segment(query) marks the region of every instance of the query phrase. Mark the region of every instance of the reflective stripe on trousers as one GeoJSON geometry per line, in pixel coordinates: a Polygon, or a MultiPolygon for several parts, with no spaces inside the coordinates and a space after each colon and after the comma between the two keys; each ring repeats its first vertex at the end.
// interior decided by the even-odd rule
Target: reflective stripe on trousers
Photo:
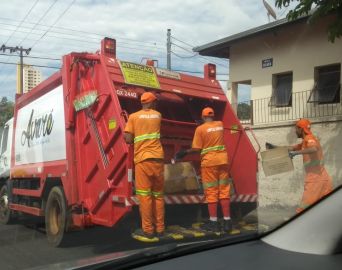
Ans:
{"type": "Polygon", "coordinates": [[[165,194],[162,192],[158,192],[147,190],[138,190],[137,188],[136,193],[136,195],[147,196],[151,196],[151,195],[155,197],[161,197],[165,194]]]}
{"type": "Polygon", "coordinates": [[[220,185],[227,185],[232,183],[232,180],[230,179],[223,179],[219,180],[211,182],[207,182],[202,184],[204,189],[210,188],[212,187],[216,187],[220,185]]]}
{"type": "Polygon", "coordinates": [[[304,167],[307,168],[318,166],[323,166],[324,164],[324,160],[311,160],[313,161],[305,162],[304,163],[304,167]]]}

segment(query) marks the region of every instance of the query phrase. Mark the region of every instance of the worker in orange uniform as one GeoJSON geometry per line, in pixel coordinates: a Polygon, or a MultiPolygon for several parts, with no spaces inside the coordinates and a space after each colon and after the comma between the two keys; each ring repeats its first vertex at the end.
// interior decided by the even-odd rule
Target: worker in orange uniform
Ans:
{"type": "Polygon", "coordinates": [[[161,114],[155,110],[156,106],[156,96],[150,92],[146,92],[141,96],[142,110],[130,115],[125,130],[125,141],[130,144],[134,143],[135,182],[136,193],[140,203],[140,212],[142,225],[142,229],[137,230],[134,235],[141,238],[145,241],[158,241],[158,236],[162,236],[164,232],[164,200],[163,196],[164,182],[164,176],[163,172],[164,168],[164,154],[160,139],[161,114]]]}
{"type": "Polygon", "coordinates": [[[217,232],[221,231],[221,227],[219,224],[217,214],[218,202],[220,203],[224,221],[222,229],[227,232],[232,231],[232,222],[230,216],[230,185],[228,167],[228,156],[224,142],[224,129],[222,121],[214,121],[214,110],[209,107],[203,109],[202,114],[203,124],[196,128],[191,149],[181,150],[176,154],[176,161],[191,153],[200,153],[201,157],[201,176],[205,197],[208,204],[209,220],[200,226],[201,229],[208,231],[217,232]]]}
{"type": "MultiPolygon", "coordinates": [[[[305,170],[305,174],[304,191],[300,205],[296,210],[297,214],[309,206],[332,191],[332,181],[324,166],[324,160],[322,148],[318,139],[312,134],[310,121],[306,119],[301,119],[296,122],[296,131],[297,137],[303,139],[301,143],[293,146],[289,146],[289,156],[292,158],[298,155],[303,155],[303,162],[305,170]]],[[[275,146],[271,144],[267,144],[267,148],[274,148],[275,146]]]]}

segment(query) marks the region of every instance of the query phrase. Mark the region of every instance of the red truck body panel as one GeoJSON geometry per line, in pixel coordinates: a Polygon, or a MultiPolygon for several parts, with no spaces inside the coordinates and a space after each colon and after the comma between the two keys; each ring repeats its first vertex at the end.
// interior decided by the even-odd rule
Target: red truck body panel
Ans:
{"type": "MultiPolygon", "coordinates": [[[[123,131],[129,114],[140,109],[139,96],[146,91],[154,91],[158,97],[158,110],[163,114],[161,133],[165,156],[165,163],[169,163],[174,154],[181,148],[189,148],[196,127],[200,118],[200,113],[204,106],[214,106],[218,119],[223,121],[225,129],[225,143],[228,150],[230,163],[230,172],[234,181],[236,193],[232,198],[232,202],[255,202],[257,198],[257,155],[245,131],[232,109],[218,81],[209,77],[201,78],[179,73],[179,78],[175,79],[157,75],[160,88],[154,89],[126,83],[119,62],[114,55],[107,55],[103,52],[95,54],[85,53],[72,53],[63,57],[62,69],[43,82],[27,94],[16,97],[14,129],[18,110],[62,84],[63,88],[66,146],[66,159],[15,166],[15,155],[12,156],[11,178],[16,184],[11,191],[17,200],[10,205],[10,209],[37,215],[44,215],[43,205],[37,206],[22,202],[21,198],[39,198],[43,200],[51,181],[61,181],[68,205],[72,211],[74,224],[81,226],[96,224],[107,226],[113,226],[124,216],[131,211],[133,205],[139,204],[134,195],[134,171],[132,146],[127,145],[124,140],[123,131]],[[92,90],[96,90],[98,94],[97,101],[89,108],[76,112],[73,104],[74,100],[92,90]],[[36,186],[27,188],[21,182],[35,179],[36,186]]],[[[164,197],[167,204],[198,203],[203,202],[203,194],[169,194],[164,197]]],[[[187,159],[194,161],[195,168],[199,169],[199,157],[192,156],[187,159]]],[[[14,154],[14,142],[12,152],[14,154]]]]}

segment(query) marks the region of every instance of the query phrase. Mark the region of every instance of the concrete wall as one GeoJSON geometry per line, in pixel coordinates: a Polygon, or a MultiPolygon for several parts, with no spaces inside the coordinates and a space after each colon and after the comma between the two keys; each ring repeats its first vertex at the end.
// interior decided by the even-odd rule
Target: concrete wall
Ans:
{"type": "MultiPolygon", "coordinates": [[[[264,175],[260,159],[259,166],[259,180],[258,184],[259,190],[259,205],[262,207],[272,206],[287,207],[293,207],[299,205],[303,191],[304,170],[301,155],[294,158],[295,171],[268,177],[264,175]]],[[[321,123],[323,122],[312,123],[312,132],[319,138],[322,145],[325,157],[325,167],[333,179],[334,187],[342,184],[342,145],[341,141],[342,127],[342,119],[338,121],[321,123]]],[[[293,124],[278,127],[274,126],[255,127],[254,131],[264,152],[266,141],[281,145],[291,145],[301,142],[296,138],[295,131],[293,124]]]]}

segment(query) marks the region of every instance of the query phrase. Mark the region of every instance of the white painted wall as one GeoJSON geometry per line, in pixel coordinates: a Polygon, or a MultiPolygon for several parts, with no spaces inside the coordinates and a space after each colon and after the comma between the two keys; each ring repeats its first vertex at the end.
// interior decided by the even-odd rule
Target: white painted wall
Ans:
{"type": "MultiPolygon", "coordinates": [[[[263,34],[237,42],[230,47],[230,83],[228,96],[234,103],[234,83],[249,80],[252,82],[251,99],[256,100],[264,98],[269,98],[272,94],[272,75],[289,71],[293,71],[293,93],[311,90],[314,85],[314,67],[337,63],[342,63],[342,39],[337,39],[334,43],[330,43],[327,38],[326,28],[329,23],[329,18],[314,25],[309,25],[304,22],[300,24],[294,24],[263,34]],[[273,58],[273,66],[268,68],[262,68],[262,59],[273,58]]],[[[258,106],[264,106],[264,114],[275,114],[275,119],[271,122],[285,121],[298,110],[298,106],[303,106],[300,100],[292,107],[286,108],[282,111],[268,110],[268,103],[258,106]],[[278,117],[279,114],[284,117],[278,117]]],[[[256,116],[253,123],[257,124],[261,122],[261,118],[266,116],[256,116]]],[[[303,117],[305,117],[305,113],[310,110],[310,106],[315,106],[309,103],[307,108],[303,111],[303,117]]],[[[333,106],[332,110],[341,110],[341,104],[333,106]]],[[[317,109],[323,110],[324,105],[317,109]]],[[[304,97],[304,103],[306,103],[306,97],[304,97]]]]}

